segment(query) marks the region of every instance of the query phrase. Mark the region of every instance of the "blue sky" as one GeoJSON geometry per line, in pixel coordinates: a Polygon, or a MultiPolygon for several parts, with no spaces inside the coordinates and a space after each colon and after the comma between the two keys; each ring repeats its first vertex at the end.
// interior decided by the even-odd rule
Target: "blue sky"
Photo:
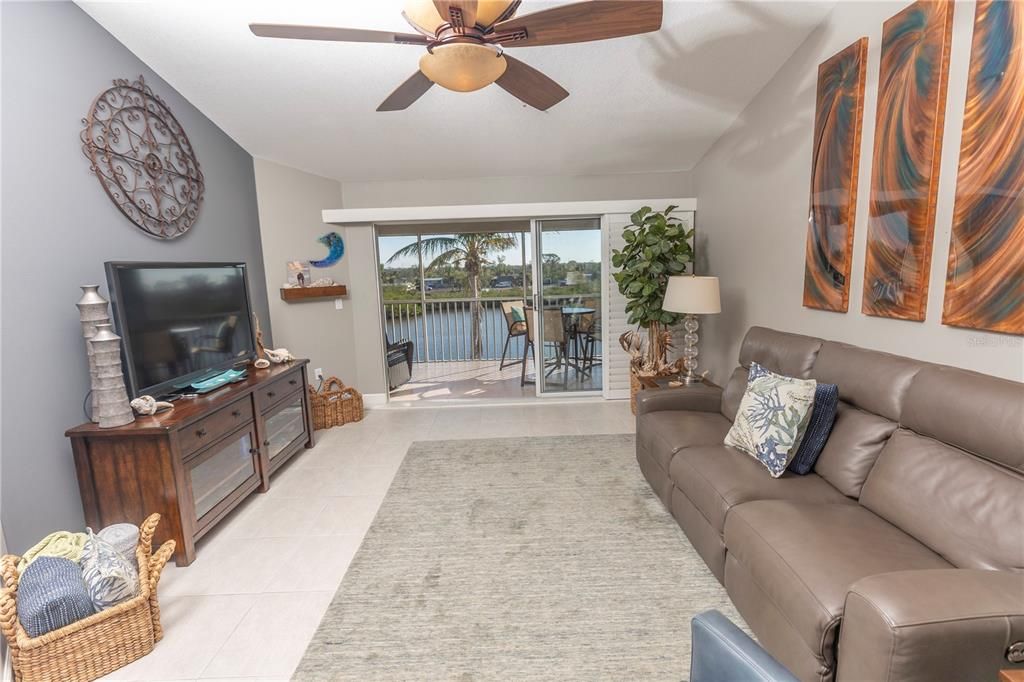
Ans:
{"type": "MultiPolygon", "coordinates": [[[[599,230],[574,230],[570,231],[544,231],[542,239],[544,253],[553,253],[558,255],[563,263],[572,260],[579,262],[599,262],[601,258],[601,242],[599,230]]],[[[399,249],[415,240],[415,237],[395,237],[386,236],[378,238],[381,262],[385,262],[399,249]]],[[[503,253],[506,263],[519,266],[522,262],[521,246],[503,253]]],[[[398,260],[390,267],[406,267],[417,265],[416,257],[398,260]]],[[[526,235],[527,243],[527,257],[529,260],[532,247],[529,235],[526,235]]]]}

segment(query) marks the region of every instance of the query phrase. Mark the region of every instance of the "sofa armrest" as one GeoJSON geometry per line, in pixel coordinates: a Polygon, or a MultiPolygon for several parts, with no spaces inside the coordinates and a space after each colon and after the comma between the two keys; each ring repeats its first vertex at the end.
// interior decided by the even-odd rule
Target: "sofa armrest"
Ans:
{"type": "Polygon", "coordinates": [[[847,594],[839,638],[837,680],[875,680],[881,682],[934,682],[938,680],[995,680],[1000,669],[1023,667],[1008,660],[1007,653],[1010,646],[1024,640],[1024,574],[1011,572],[957,569],[936,569],[898,572],[874,575],[854,583],[847,594]]]}
{"type": "Polygon", "coordinates": [[[768,654],[753,640],[722,614],[714,609],[697,615],[691,620],[691,655],[690,682],[798,682],[797,678],[768,654]]]}
{"type": "Polygon", "coordinates": [[[653,389],[647,389],[639,391],[636,397],[636,416],[652,412],[680,410],[712,412],[720,412],[722,389],[716,386],[702,385],[675,388],[653,389]]]}

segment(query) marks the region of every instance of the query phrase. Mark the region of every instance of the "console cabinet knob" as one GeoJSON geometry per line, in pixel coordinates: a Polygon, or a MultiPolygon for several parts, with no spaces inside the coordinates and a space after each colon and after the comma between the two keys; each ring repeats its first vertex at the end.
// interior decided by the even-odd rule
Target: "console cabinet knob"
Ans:
{"type": "Polygon", "coordinates": [[[236,418],[240,417],[241,415],[241,411],[236,409],[231,412],[231,415],[236,418]]]}
{"type": "Polygon", "coordinates": [[[203,437],[207,434],[207,430],[204,428],[200,428],[195,431],[197,437],[203,437]]]}

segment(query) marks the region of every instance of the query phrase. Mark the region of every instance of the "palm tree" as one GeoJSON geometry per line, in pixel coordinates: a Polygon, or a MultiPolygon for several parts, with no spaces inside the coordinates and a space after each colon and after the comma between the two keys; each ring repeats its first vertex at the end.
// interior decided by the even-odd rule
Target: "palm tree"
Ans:
{"type": "Polygon", "coordinates": [[[444,236],[423,238],[400,249],[388,259],[387,264],[405,257],[419,257],[432,258],[426,270],[447,266],[460,267],[467,273],[473,300],[471,304],[471,350],[473,359],[479,359],[483,353],[483,345],[481,329],[483,308],[479,300],[481,270],[484,265],[490,264],[488,256],[518,246],[516,234],[506,233],[466,233],[452,236],[444,236]]]}

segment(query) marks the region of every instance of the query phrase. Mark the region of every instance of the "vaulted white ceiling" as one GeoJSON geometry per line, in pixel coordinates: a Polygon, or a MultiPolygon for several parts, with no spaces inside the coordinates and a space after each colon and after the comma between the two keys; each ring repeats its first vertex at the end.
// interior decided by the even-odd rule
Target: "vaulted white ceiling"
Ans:
{"type": "MultiPolygon", "coordinates": [[[[523,175],[577,175],[688,170],[696,163],[832,7],[833,2],[666,2],[663,29],[657,33],[593,43],[516,49],[511,53],[553,78],[572,94],[546,113],[531,109],[494,85],[473,93],[454,93],[435,86],[406,111],[379,113],[374,108],[416,69],[422,48],[402,45],[350,44],[261,39],[248,32],[248,22],[301,23],[406,31],[401,0],[334,0],[330,2],[154,0],[137,2],[83,2],[79,5],[253,155],[340,180],[368,180],[523,175]]],[[[565,2],[523,1],[519,16],[565,2]]]]}

